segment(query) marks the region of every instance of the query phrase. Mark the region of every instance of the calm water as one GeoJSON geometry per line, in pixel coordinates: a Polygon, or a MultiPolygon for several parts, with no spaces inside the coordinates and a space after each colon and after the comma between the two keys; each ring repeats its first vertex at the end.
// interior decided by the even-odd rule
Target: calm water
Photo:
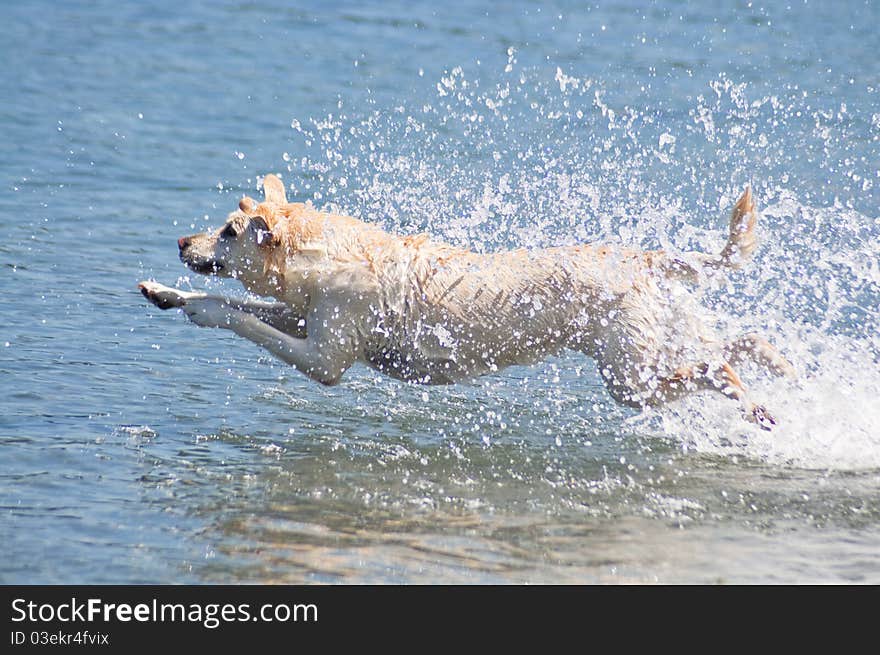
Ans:
{"type": "Polygon", "coordinates": [[[487,13],[480,3],[193,2],[21,2],[2,5],[0,137],[0,381],[0,583],[280,582],[880,582],[880,64],[877,2],[705,3],[617,2],[500,3],[487,13]],[[335,389],[321,388],[227,332],[196,329],[181,316],[149,308],[135,288],[140,279],[232,292],[237,288],[189,275],[176,258],[176,237],[217,224],[268,170],[282,173],[293,194],[405,232],[424,230],[479,250],[602,239],[651,247],[718,250],[723,238],[724,214],[744,184],[752,182],[763,210],[761,248],[752,265],[704,295],[725,333],[761,329],[783,348],[803,374],[797,383],[778,382],[746,370],[745,378],[781,421],[773,434],[755,432],[722,400],[698,396],[658,412],[640,414],[613,404],[588,360],[572,355],[451,388],[409,387],[356,366],[335,389]]]}

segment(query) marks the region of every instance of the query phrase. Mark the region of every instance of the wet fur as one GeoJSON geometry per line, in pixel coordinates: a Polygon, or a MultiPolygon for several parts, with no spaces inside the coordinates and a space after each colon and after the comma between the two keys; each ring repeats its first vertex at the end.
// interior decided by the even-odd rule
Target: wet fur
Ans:
{"type": "Polygon", "coordinates": [[[244,198],[223,227],[214,232],[179,239],[180,259],[196,272],[238,278],[252,294],[276,298],[276,302],[235,300],[176,290],[151,281],[141,282],[141,292],[160,308],[180,307],[197,326],[231,329],[323,384],[335,384],[356,360],[403,381],[442,385],[493,372],[514,364],[529,364],[568,348],[594,357],[606,386],[617,401],[633,406],[658,405],[699,390],[715,390],[741,403],[745,417],[768,429],[774,421],[764,408],[751,402],[733,365],[750,358],[778,375],[794,375],[793,367],[761,336],[748,335],[729,343],[719,342],[701,318],[705,312],[681,289],[681,282],[696,283],[707,273],[742,266],[755,249],[756,209],[751,191],[747,188],[732,210],[727,243],[717,256],[694,253],[676,257],[660,252],[592,244],[481,255],[438,242],[425,235],[397,236],[354,218],[321,212],[306,204],[287,202],[282,181],[270,174],[264,180],[265,202],[244,198]]]}

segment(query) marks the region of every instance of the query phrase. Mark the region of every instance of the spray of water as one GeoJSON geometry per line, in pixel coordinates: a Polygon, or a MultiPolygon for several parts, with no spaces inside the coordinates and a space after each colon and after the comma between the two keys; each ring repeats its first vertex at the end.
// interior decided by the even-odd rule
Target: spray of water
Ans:
{"type": "MultiPolygon", "coordinates": [[[[701,292],[703,304],[716,315],[721,333],[731,336],[756,330],[770,337],[798,367],[801,377],[793,383],[770,379],[757,371],[743,371],[755,397],[772,409],[780,424],[769,434],[745,424],[732,404],[706,394],[629,418],[622,428],[671,437],[683,448],[813,468],[863,469],[880,467],[880,269],[879,218],[858,210],[852,199],[875,192],[870,169],[880,124],[877,116],[786,86],[771,94],[722,77],[710,82],[685,113],[647,102],[638,109],[614,101],[601,81],[577,78],[562,71],[519,69],[512,48],[505,68],[494,75],[469,77],[461,67],[448,71],[423,99],[402,104],[389,112],[338,105],[338,111],[321,118],[293,117],[291,143],[282,154],[292,195],[406,233],[425,231],[449,242],[482,252],[514,247],[532,248],[600,240],[644,247],[717,252],[722,244],[725,216],[743,185],[751,182],[761,205],[761,248],[748,268],[701,292]],[[874,134],[874,144],[847,154],[846,141],[859,129],[874,134]]],[[[608,402],[598,385],[584,385],[579,414],[589,422],[592,407],[608,402]]],[[[553,382],[545,379],[547,395],[553,405],[553,382]]]]}

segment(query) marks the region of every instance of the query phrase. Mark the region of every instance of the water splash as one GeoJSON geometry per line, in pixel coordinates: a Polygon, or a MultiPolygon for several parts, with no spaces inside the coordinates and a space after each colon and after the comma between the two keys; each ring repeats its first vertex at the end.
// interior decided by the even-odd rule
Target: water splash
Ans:
{"type": "Polygon", "coordinates": [[[880,408],[875,401],[880,390],[880,277],[878,271],[880,248],[875,235],[878,220],[838,205],[826,208],[801,203],[789,192],[778,190],[779,201],[763,209],[766,246],[743,276],[740,288],[729,289],[716,298],[715,306],[725,305],[727,324],[747,331],[758,330],[770,335],[798,367],[801,378],[792,384],[757,377],[752,385],[754,395],[771,407],[780,424],[771,434],[745,429],[713,402],[700,398],[703,408],[691,403],[682,415],[667,414],[664,423],[666,433],[682,435],[684,442],[706,452],[738,452],[770,462],[804,467],[852,470],[880,468],[880,408]]]}
{"type": "MultiPolygon", "coordinates": [[[[335,115],[292,119],[293,138],[281,154],[292,194],[401,232],[427,231],[445,240],[482,252],[511,247],[536,247],[597,240],[676,250],[718,251],[727,212],[744,183],[751,182],[762,206],[762,247],[750,266],[705,292],[704,301],[716,314],[724,334],[759,331],[781,346],[803,374],[794,384],[747,374],[754,395],[772,407],[780,426],[769,435],[744,425],[737,410],[722,400],[699,396],[628,421],[648,433],[657,430],[700,452],[742,455],[770,462],[810,468],[880,469],[880,412],[875,401],[880,390],[880,247],[880,217],[870,211],[875,194],[878,122],[870,107],[851,106],[788,85],[772,91],[720,76],[695,98],[687,114],[671,112],[647,93],[639,110],[620,102],[601,82],[561,70],[519,69],[512,51],[504,69],[493,76],[470,76],[459,66],[445,73],[422,99],[402,104],[391,111],[346,111],[341,101],[335,115]],[[876,138],[852,144],[852,134],[867,128],[876,138]]],[[[595,389],[582,389],[584,407],[595,404],[595,389]]],[[[544,379],[545,396],[552,395],[553,383],[544,379]]]]}

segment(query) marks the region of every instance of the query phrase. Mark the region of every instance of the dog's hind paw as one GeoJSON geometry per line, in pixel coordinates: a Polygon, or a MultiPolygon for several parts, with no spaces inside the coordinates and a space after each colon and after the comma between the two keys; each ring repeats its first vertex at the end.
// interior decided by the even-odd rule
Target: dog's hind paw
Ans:
{"type": "Polygon", "coordinates": [[[159,308],[164,310],[176,307],[183,307],[186,303],[188,298],[195,294],[185,292],[171,288],[154,281],[143,281],[137,285],[139,289],[148,300],[159,308]]]}
{"type": "Polygon", "coordinates": [[[770,431],[777,423],[776,419],[768,412],[766,408],[760,405],[754,405],[751,409],[750,413],[746,414],[746,419],[754,423],[763,430],[770,431]]]}

